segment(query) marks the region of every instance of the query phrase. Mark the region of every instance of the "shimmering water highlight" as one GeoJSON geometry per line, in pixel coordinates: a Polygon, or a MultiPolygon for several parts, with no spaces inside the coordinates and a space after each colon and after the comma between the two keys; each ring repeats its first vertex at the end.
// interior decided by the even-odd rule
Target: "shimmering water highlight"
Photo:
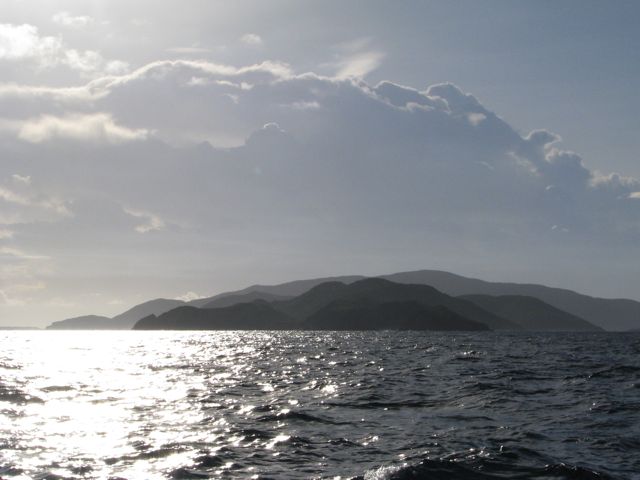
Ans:
{"type": "Polygon", "coordinates": [[[531,478],[640,478],[640,334],[447,334],[423,332],[212,332],[0,332],[0,477],[16,479],[93,478],[157,479],[226,477],[231,478],[531,478]]]}

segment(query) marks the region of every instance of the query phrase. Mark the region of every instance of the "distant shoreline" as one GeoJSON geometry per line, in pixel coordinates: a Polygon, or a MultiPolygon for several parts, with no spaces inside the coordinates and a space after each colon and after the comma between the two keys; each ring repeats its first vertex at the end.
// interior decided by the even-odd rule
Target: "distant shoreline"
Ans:
{"type": "Polygon", "coordinates": [[[0,330],[45,330],[45,328],[35,327],[28,327],[10,326],[0,326],[0,330]]]}

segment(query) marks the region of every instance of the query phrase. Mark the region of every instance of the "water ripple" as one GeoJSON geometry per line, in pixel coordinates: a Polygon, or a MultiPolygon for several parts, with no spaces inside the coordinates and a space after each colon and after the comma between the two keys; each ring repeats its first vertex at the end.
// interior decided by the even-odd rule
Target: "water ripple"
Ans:
{"type": "Polygon", "coordinates": [[[278,478],[429,479],[640,479],[640,356],[640,334],[534,334],[383,332],[1,332],[0,371],[0,479],[55,479],[278,478]]]}

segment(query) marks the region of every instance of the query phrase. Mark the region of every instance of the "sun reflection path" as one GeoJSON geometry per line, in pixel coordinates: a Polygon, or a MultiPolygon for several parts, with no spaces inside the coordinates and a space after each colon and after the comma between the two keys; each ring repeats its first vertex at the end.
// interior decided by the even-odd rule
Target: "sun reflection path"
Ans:
{"type": "MultiPolygon", "coordinates": [[[[27,479],[49,474],[65,476],[71,473],[89,478],[166,478],[167,473],[191,464],[198,453],[204,454],[204,464],[218,465],[221,470],[239,468],[236,463],[207,460],[207,455],[234,448],[263,452],[265,457],[277,456],[279,447],[285,448],[296,432],[288,426],[292,408],[303,407],[306,398],[323,401],[337,395],[340,385],[330,380],[330,369],[310,379],[311,363],[332,368],[320,350],[288,358],[288,349],[274,343],[283,341],[270,333],[250,332],[62,332],[12,332],[3,338],[1,389],[5,394],[0,400],[0,431],[9,443],[0,453],[0,476],[7,473],[1,465],[11,465],[12,478],[27,479]]],[[[260,453],[255,453],[256,463],[266,461],[260,453]]],[[[254,471],[257,466],[248,466],[246,472],[254,471]]]]}
{"type": "Polygon", "coordinates": [[[604,468],[617,462],[629,471],[638,471],[633,454],[621,461],[614,441],[635,436],[640,372],[634,338],[606,336],[570,338],[526,336],[384,332],[0,332],[0,478],[13,480],[74,479],[256,478],[347,477],[377,471],[384,463],[415,464],[426,458],[453,458],[474,464],[483,455],[529,468],[529,457],[507,457],[526,440],[527,451],[538,450],[535,458],[572,464],[584,462],[586,447],[604,468]],[[565,442],[566,438],[592,438],[590,445],[565,442]],[[591,428],[592,423],[616,425],[616,431],[591,428]],[[603,359],[625,367],[602,370],[603,359]],[[611,341],[618,341],[617,359],[611,360],[611,341]],[[616,404],[618,409],[597,407],[616,404]],[[565,361],[570,348],[572,361],[565,361]]]}

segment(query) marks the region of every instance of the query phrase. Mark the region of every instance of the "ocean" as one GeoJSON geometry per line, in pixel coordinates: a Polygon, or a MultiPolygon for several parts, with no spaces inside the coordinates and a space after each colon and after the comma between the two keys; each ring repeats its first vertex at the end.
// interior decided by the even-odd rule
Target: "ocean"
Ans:
{"type": "Polygon", "coordinates": [[[266,332],[2,331],[0,335],[0,479],[110,479],[265,478],[448,479],[640,479],[640,334],[602,333],[549,333],[333,332],[266,332]]]}

